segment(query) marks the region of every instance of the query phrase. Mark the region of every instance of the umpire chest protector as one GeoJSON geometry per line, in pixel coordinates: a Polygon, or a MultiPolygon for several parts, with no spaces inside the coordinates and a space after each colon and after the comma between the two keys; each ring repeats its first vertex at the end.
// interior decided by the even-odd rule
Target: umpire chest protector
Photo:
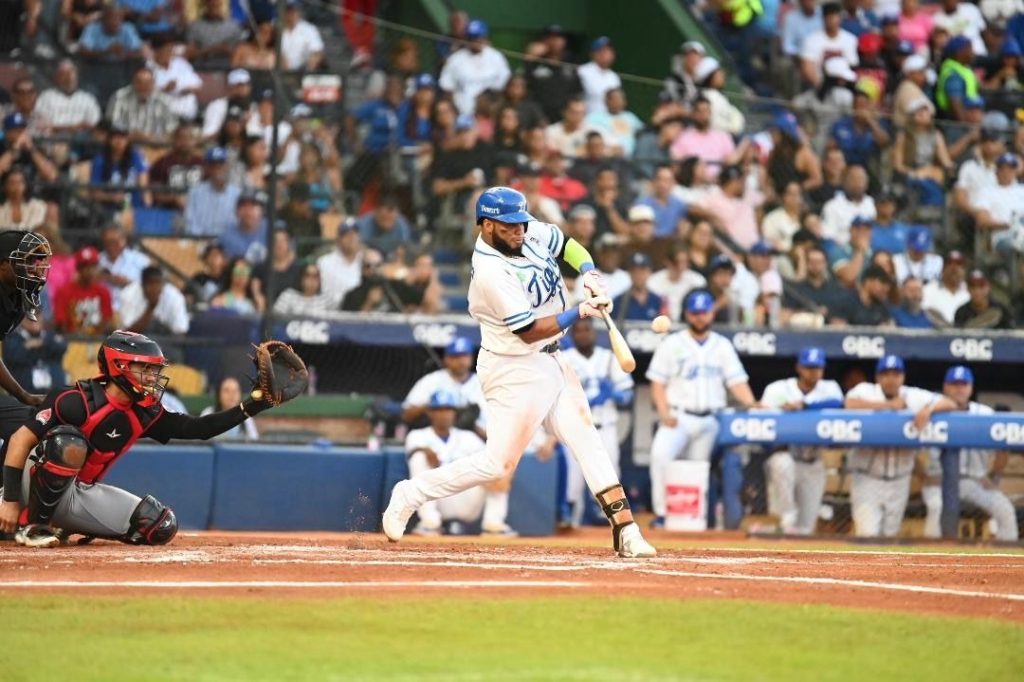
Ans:
{"type": "Polygon", "coordinates": [[[81,422],[80,430],[92,446],[92,450],[77,478],[84,483],[93,483],[101,479],[115,460],[121,456],[139,439],[158,417],[162,410],[159,406],[145,408],[133,403],[118,404],[110,400],[102,384],[94,380],[83,380],[59,395],[54,403],[54,409],[61,420],[71,423],[81,422]]]}

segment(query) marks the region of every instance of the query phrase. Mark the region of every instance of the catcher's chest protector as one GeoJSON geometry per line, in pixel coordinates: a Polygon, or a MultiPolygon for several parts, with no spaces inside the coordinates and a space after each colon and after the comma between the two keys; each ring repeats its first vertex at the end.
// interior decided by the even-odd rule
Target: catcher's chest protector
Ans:
{"type": "Polygon", "coordinates": [[[133,404],[126,409],[109,401],[102,385],[87,380],[78,382],[77,389],[83,397],[88,416],[80,429],[93,448],[78,476],[83,483],[92,483],[102,478],[114,461],[125,453],[163,411],[160,406],[145,408],[133,404]]]}

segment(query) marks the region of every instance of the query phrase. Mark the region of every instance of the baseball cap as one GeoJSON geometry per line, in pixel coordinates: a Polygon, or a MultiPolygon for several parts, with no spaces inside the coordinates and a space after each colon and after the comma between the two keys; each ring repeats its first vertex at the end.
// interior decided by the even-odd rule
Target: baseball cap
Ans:
{"type": "Polygon", "coordinates": [[[23,114],[19,112],[15,112],[6,116],[3,120],[3,128],[6,130],[17,128],[24,128],[27,126],[27,122],[23,114]]]}
{"type": "MultiPolygon", "coordinates": [[[[907,40],[901,40],[897,45],[896,51],[899,54],[907,56],[915,54],[915,50],[913,44],[907,40]]],[[[898,23],[898,17],[895,17],[895,23],[898,23]]]]}
{"type": "Polygon", "coordinates": [[[471,355],[475,349],[473,342],[469,338],[460,336],[453,339],[445,348],[445,356],[471,355]]]}
{"type": "Polygon", "coordinates": [[[352,216],[347,217],[338,225],[337,236],[340,237],[350,232],[355,231],[356,227],[356,221],[352,216]]]}
{"type": "Polygon", "coordinates": [[[81,267],[87,265],[95,265],[99,263],[99,252],[94,246],[86,246],[76,251],[74,258],[76,267],[81,267]]]}
{"type": "Polygon", "coordinates": [[[967,37],[961,34],[952,37],[947,43],[943,51],[943,55],[951,55],[963,49],[972,45],[971,40],[967,37]]]}
{"type": "Polygon", "coordinates": [[[601,36],[594,40],[591,46],[591,52],[597,51],[606,47],[610,47],[612,43],[611,39],[607,36],[601,36]]]}
{"type": "Polygon", "coordinates": [[[462,114],[456,119],[455,126],[456,133],[474,129],[476,124],[475,118],[469,114],[462,114]]]}
{"type": "Polygon", "coordinates": [[[261,91],[257,99],[260,101],[270,101],[274,99],[274,91],[268,88],[261,91]]]}
{"type": "Polygon", "coordinates": [[[696,291],[689,294],[686,299],[685,310],[689,313],[703,313],[710,312],[714,307],[714,300],[710,293],[706,291],[696,291]]]}
{"type": "Polygon", "coordinates": [[[952,250],[947,253],[944,258],[944,266],[950,264],[956,264],[963,265],[965,262],[965,256],[958,250],[952,250]]]}
{"type": "Polygon", "coordinates": [[[912,250],[920,252],[928,251],[932,244],[932,236],[931,231],[928,227],[922,226],[917,226],[908,231],[907,242],[907,247],[912,250]]]}
{"type": "Polygon", "coordinates": [[[236,104],[232,104],[228,109],[226,115],[226,119],[240,119],[245,115],[245,110],[240,106],[236,104]]]}
{"type": "Polygon", "coordinates": [[[680,52],[684,53],[692,51],[697,52],[702,55],[706,54],[706,50],[704,46],[700,41],[695,40],[691,40],[683,43],[680,48],[680,52]]]}
{"type": "Polygon", "coordinates": [[[457,409],[459,405],[459,399],[454,392],[444,389],[440,389],[431,395],[428,405],[428,409],[457,409]]]}
{"type": "Polygon", "coordinates": [[[873,222],[870,218],[860,215],[856,215],[852,220],[850,224],[851,228],[858,227],[867,227],[869,228],[873,226],[873,222]]]}
{"type": "Polygon", "coordinates": [[[795,117],[791,112],[783,111],[776,114],[772,122],[771,127],[777,129],[783,134],[793,139],[799,138],[799,128],[795,117]]]}
{"type": "Polygon", "coordinates": [[[628,216],[629,222],[653,222],[655,219],[655,212],[651,206],[644,204],[636,204],[629,209],[628,216]]]}
{"type": "Polygon", "coordinates": [[[435,78],[429,73],[421,73],[415,77],[414,84],[416,89],[433,89],[435,85],[435,78]]]}
{"type": "Polygon", "coordinates": [[[904,360],[899,355],[887,354],[879,359],[876,366],[876,373],[891,372],[905,372],[905,367],[904,360]]]}
{"type": "Polygon", "coordinates": [[[907,105],[907,113],[913,114],[924,108],[930,108],[934,105],[925,97],[917,97],[907,105]]]}
{"type": "Polygon", "coordinates": [[[547,36],[564,36],[565,32],[563,28],[560,24],[547,24],[543,30],[542,35],[547,36]]]}
{"type": "Polygon", "coordinates": [[[526,162],[519,164],[516,169],[517,176],[521,177],[525,176],[530,177],[535,177],[541,175],[542,167],[538,162],[532,161],[526,161],[526,162]]]}
{"type": "Polygon", "coordinates": [[[208,242],[203,249],[201,257],[205,259],[212,251],[217,250],[224,252],[224,248],[221,242],[213,240],[208,242]]]}
{"type": "Polygon", "coordinates": [[[968,97],[964,99],[964,107],[968,109],[985,109],[985,100],[979,96],[974,97],[968,97]]]}
{"type": "Polygon", "coordinates": [[[983,127],[981,130],[981,141],[1000,141],[1005,139],[1003,131],[995,128],[987,127],[983,127]]]}
{"type": "Polygon", "coordinates": [[[1000,52],[1000,57],[1006,57],[1010,56],[1017,57],[1024,55],[1024,51],[1021,47],[1017,40],[1012,37],[1007,37],[1002,46],[1000,52]]]}
{"type": "Polygon", "coordinates": [[[984,285],[989,283],[987,276],[980,270],[976,269],[971,271],[966,279],[968,286],[975,284],[980,285],[984,285]]]}
{"type": "Polygon", "coordinates": [[[883,40],[880,34],[873,32],[864,32],[858,39],[858,51],[864,54],[871,55],[876,55],[881,49],[883,45],[883,40]]]}
{"type": "Polygon", "coordinates": [[[916,54],[912,54],[905,59],[903,63],[902,70],[904,74],[908,74],[919,71],[923,71],[928,67],[928,62],[924,56],[916,54]]]}
{"type": "Polygon", "coordinates": [[[831,77],[841,79],[848,82],[855,82],[858,77],[844,57],[836,56],[826,60],[823,67],[825,75],[831,77]]]}
{"type": "MultiPolygon", "coordinates": [[[[899,17],[897,14],[887,13],[882,16],[879,21],[881,26],[890,25],[899,25],[899,17]]],[[[903,42],[909,42],[907,41],[900,41],[903,42]]]]}
{"type": "Polygon", "coordinates": [[[829,2],[822,3],[821,7],[823,16],[831,14],[841,13],[841,6],[839,2],[829,2]]]}
{"type": "Polygon", "coordinates": [[[753,255],[772,255],[773,250],[770,244],[763,240],[759,240],[748,249],[748,254],[753,255]]]}
{"type": "Polygon", "coordinates": [[[485,38],[489,35],[489,27],[485,21],[478,19],[472,19],[467,25],[465,32],[466,37],[471,40],[485,38]]]}
{"type": "Polygon", "coordinates": [[[949,368],[945,374],[944,383],[956,384],[954,383],[970,384],[974,384],[974,376],[971,369],[962,365],[957,365],[949,368]]]}
{"type": "Polygon", "coordinates": [[[596,210],[588,204],[581,203],[573,207],[569,213],[569,219],[572,220],[582,218],[596,218],[596,210]]]}
{"type": "Polygon", "coordinates": [[[226,150],[222,147],[216,146],[218,147],[213,147],[208,150],[205,155],[205,161],[210,164],[219,163],[224,163],[229,159],[226,150]]]}
{"type": "Polygon", "coordinates": [[[890,284],[893,284],[893,280],[889,272],[879,265],[869,265],[863,272],[861,276],[862,281],[866,281],[870,279],[877,280],[890,284]]]}
{"type": "Polygon", "coordinates": [[[1019,160],[1015,153],[1007,152],[998,157],[996,161],[996,166],[1008,166],[1017,167],[1019,164],[1019,160]]]}
{"type": "Polygon", "coordinates": [[[694,74],[694,78],[695,82],[700,83],[704,81],[722,67],[720,63],[715,57],[706,56],[701,59],[696,68],[694,74]]]}
{"type": "Polygon", "coordinates": [[[710,274],[720,269],[726,269],[731,270],[734,274],[736,271],[736,267],[731,258],[724,254],[719,254],[712,259],[708,266],[708,272],[710,274]]]}
{"type": "Polygon", "coordinates": [[[741,167],[737,165],[727,165],[722,168],[719,174],[719,183],[725,185],[723,184],[739,179],[743,179],[744,173],[741,167]]]}
{"type": "Polygon", "coordinates": [[[826,363],[826,355],[823,349],[816,347],[805,347],[799,353],[798,360],[798,364],[803,367],[812,368],[824,368],[826,363]]]}
{"type": "Polygon", "coordinates": [[[251,78],[250,73],[245,69],[241,68],[237,68],[229,71],[227,78],[227,84],[231,86],[251,83],[251,78]]]}
{"type": "Polygon", "coordinates": [[[630,256],[629,263],[629,268],[646,268],[650,269],[652,265],[650,257],[646,254],[642,252],[635,252],[630,256]]]}
{"type": "Polygon", "coordinates": [[[235,206],[247,203],[256,203],[262,205],[266,204],[266,194],[260,191],[246,190],[239,195],[235,206]]]}

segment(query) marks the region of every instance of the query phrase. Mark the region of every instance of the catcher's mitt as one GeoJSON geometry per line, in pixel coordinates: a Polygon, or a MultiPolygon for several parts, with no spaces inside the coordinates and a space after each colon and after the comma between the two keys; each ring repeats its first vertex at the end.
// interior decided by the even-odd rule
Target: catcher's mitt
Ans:
{"type": "Polygon", "coordinates": [[[254,400],[262,400],[273,406],[286,402],[305,392],[308,385],[308,371],[303,361],[288,344],[280,341],[270,340],[255,346],[254,361],[256,369],[256,380],[251,395],[254,400]]]}

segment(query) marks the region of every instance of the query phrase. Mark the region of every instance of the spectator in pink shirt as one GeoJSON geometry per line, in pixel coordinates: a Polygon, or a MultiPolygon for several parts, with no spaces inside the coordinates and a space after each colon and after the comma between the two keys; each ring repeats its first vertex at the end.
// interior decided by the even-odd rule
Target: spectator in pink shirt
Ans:
{"type": "Polygon", "coordinates": [[[928,45],[928,41],[934,27],[932,15],[920,8],[918,0],[901,0],[901,11],[899,19],[899,38],[910,42],[917,53],[924,53],[928,45]]]}
{"type": "Polygon", "coordinates": [[[747,142],[741,144],[742,149],[737,149],[730,134],[711,127],[711,102],[702,96],[694,100],[690,126],[683,131],[671,146],[670,155],[672,159],[678,160],[693,156],[702,159],[707,165],[706,177],[700,180],[713,182],[716,178],[720,166],[738,163],[747,142]]]}
{"type": "Polygon", "coordinates": [[[745,251],[760,240],[757,217],[757,199],[748,195],[745,191],[746,179],[744,171],[739,166],[731,165],[722,168],[719,177],[719,188],[689,208],[691,219],[708,219],[717,230],[730,236],[737,246],[745,251]]]}

